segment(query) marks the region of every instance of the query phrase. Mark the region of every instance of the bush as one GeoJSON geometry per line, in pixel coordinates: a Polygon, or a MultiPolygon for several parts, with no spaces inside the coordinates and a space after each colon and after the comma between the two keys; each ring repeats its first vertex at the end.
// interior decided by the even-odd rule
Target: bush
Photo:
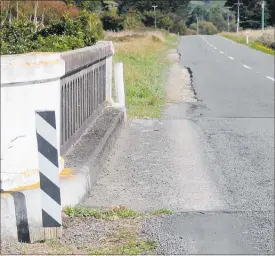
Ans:
{"type": "Polygon", "coordinates": [[[200,22],[199,23],[199,27],[200,33],[210,35],[216,34],[218,33],[218,29],[217,28],[213,23],[209,22],[202,21],[200,22]]]}
{"type": "Polygon", "coordinates": [[[73,37],[82,38],[86,46],[92,45],[103,36],[103,29],[102,24],[99,18],[96,14],[87,12],[88,11],[83,11],[80,16],[75,19],[71,19],[67,16],[62,17],[60,20],[55,20],[50,23],[49,26],[42,30],[36,34],[36,39],[40,36],[44,37],[48,37],[50,35],[68,36],[73,37]]]}
{"type": "Polygon", "coordinates": [[[72,19],[67,16],[62,17],[60,20],[52,20],[49,25],[37,32],[35,32],[35,28],[33,23],[27,20],[14,21],[10,24],[6,23],[1,29],[1,54],[13,54],[24,53],[34,51],[64,51],[94,45],[103,35],[103,29],[102,24],[99,18],[95,13],[83,11],[79,17],[72,19]]]}
{"type": "Polygon", "coordinates": [[[22,19],[22,20],[12,22],[11,24],[7,23],[6,23],[2,26],[0,31],[1,41],[1,54],[5,54],[22,53],[30,51],[32,48],[33,42],[32,38],[35,33],[35,28],[33,23],[26,19],[22,19]]]}
{"type": "MultiPolygon", "coordinates": [[[[157,28],[162,29],[168,30],[168,31],[172,30],[174,26],[174,22],[169,16],[165,15],[159,11],[156,12],[157,24],[157,28]]],[[[147,11],[143,13],[142,21],[146,27],[154,27],[155,25],[155,15],[154,11],[147,11]]]]}
{"type": "Polygon", "coordinates": [[[187,35],[187,30],[188,30],[184,22],[180,21],[178,22],[176,22],[173,27],[172,30],[173,33],[179,33],[181,35],[187,35]]]}
{"type": "Polygon", "coordinates": [[[187,35],[196,35],[197,33],[197,31],[196,30],[188,29],[187,30],[186,36],[187,35]]]}
{"type": "Polygon", "coordinates": [[[173,27],[174,26],[174,22],[168,17],[167,16],[163,16],[159,18],[157,22],[157,24],[158,28],[163,29],[170,31],[173,27]]]}
{"type": "Polygon", "coordinates": [[[48,37],[44,38],[40,36],[38,38],[36,42],[33,50],[37,50],[45,52],[56,52],[72,50],[85,47],[85,43],[82,36],[78,37],[74,36],[62,35],[63,36],[53,35],[49,35],[48,37]]]}
{"type": "Polygon", "coordinates": [[[242,22],[241,21],[241,25],[243,29],[259,29],[261,26],[261,22],[259,21],[251,20],[247,20],[242,22]]]}
{"type": "MultiPolygon", "coordinates": [[[[154,11],[147,11],[143,13],[142,21],[146,27],[150,27],[154,26],[155,22],[155,16],[154,11]]],[[[161,14],[160,12],[157,12],[157,16],[161,14]]]]}
{"type": "Polygon", "coordinates": [[[109,31],[107,30],[111,30],[120,31],[124,29],[124,22],[123,17],[119,16],[114,10],[112,10],[105,12],[101,17],[101,22],[102,20],[104,30],[109,31]]]}
{"type": "Polygon", "coordinates": [[[274,40],[274,36],[271,34],[264,32],[262,36],[257,39],[256,42],[260,43],[265,46],[270,48],[274,49],[274,44],[275,46],[274,40]]]}
{"type": "Polygon", "coordinates": [[[77,36],[79,29],[80,31],[82,26],[80,20],[74,19],[75,20],[69,19],[66,15],[59,20],[54,20],[50,22],[48,26],[41,30],[37,33],[35,34],[35,38],[36,40],[39,36],[44,37],[46,37],[50,35],[64,35],[77,36]]]}
{"type": "Polygon", "coordinates": [[[127,29],[136,29],[144,27],[144,25],[141,20],[142,20],[142,15],[140,13],[133,11],[132,12],[128,12],[128,14],[124,16],[123,15],[124,21],[124,28],[127,29]]]}
{"type": "MultiPolygon", "coordinates": [[[[218,32],[218,31],[217,27],[212,24],[214,23],[202,21],[200,22],[199,23],[199,34],[205,34],[210,35],[217,34],[218,32]]],[[[197,29],[197,24],[194,23],[190,25],[190,29],[196,31],[197,29]]]]}
{"type": "Polygon", "coordinates": [[[100,19],[95,13],[91,12],[83,11],[79,17],[76,19],[78,19],[82,22],[81,23],[82,26],[80,30],[78,30],[78,34],[82,32],[84,35],[84,41],[86,46],[90,46],[96,43],[96,41],[97,41],[103,37],[103,28],[102,23],[100,19]]]}

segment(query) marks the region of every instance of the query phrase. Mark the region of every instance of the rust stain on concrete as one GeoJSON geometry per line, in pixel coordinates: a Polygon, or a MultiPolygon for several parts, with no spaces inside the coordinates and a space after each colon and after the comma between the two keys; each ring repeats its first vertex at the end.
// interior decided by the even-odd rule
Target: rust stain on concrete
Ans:
{"type": "MultiPolygon", "coordinates": [[[[15,192],[27,190],[36,189],[40,187],[40,182],[35,182],[37,183],[29,184],[31,185],[20,186],[16,188],[10,189],[6,192],[1,192],[1,196],[7,197],[8,194],[9,196],[9,192],[15,192]]],[[[64,168],[60,174],[60,179],[66,179],[73,178],[75,176],[75,172],[74,169],[70,168],[64,168]]],[[[28,173],[30,172],[26,172],[22,175],[32,175],[28,173]]]]}

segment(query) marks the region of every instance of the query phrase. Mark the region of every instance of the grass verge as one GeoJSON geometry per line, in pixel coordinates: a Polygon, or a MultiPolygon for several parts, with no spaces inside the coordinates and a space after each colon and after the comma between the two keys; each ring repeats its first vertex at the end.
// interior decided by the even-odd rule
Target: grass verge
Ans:
{"type": "Polygon", "coordinates": [[[150,218],[158,216],[168,215],[172,213],[169,209],[163,208],[150,212],[140,213],[123,206],[114,207],[109,209],[103,210],[77,206],[78,207],[67,207],[64,212],[62,219],[63,227],[63,233],[61,238],[31,244],[25,243],[20,243],[12,239],[1,244],[1,251],[3,254],[36,255],[56,255],[60,254],[69,255],[115,255],[133,255],[156,254],[157,242],[151,240],[151,236],[142,230],[142,224],[145,218],[150,218]]]}
{"type": "Polygon", "coordinates": [[[90,250],[88,251],[89,255],[139,255],[152,252],[156,249],[157,245],[157,243],[153,241],[135,239],[122,244],[122,245],[111,247],[113,248],[102,248],[94,250],[90,250]]]}
{"type": "Polygon", "coordinates": [[[137,212],[133,210],[123,206],[119,206],[112,208],[104,210],[91,208],[82,206],[76,206],[72,207],[67,207],[64,209],[64,213],[69,217],[92,217],[98,219],[104,219],[109,220],[116,219],[135,218],[143,216],[147,216],[166,215],[171,215],[173,212],[169,209],[164,208],[160,209],[157,209],[151,212],[147,213],[137,212]]]}
{"type": "Polygon", "coordinates": [[[275,55],[275,50],[271,48],[266,46],[262,43],[260,41],[260,37],[258,38],[253,38],[252,36],[252,41],[251,39],[248,45],[246,43],[246,38],[243,34],[231,33],[221,33],[220,35],[236,42],[242,44],[246,45],[253,49],[266,53],[271,55],[275,55]]]}
{"type": "Polygon", "coordinates": [[[107,236],[105,240],[102,240],[102,246],[98,248],[94,249],[89,249],[87,250],[90,256],[91,255],[138,255],[150,253],[153,253],[157,246],[157,243],[154,241],[146,239],[142,239],[140,236],[140,227],[135,226],[124,226],[123,229],[113,232],[108,236],[107,236]]]}
{"type": "Polygon", "coordinates": [[[171,210],[163,208],[163,209],[154,210],[151,214],[154,215],[171,215],[173,212],[171,210]]]}
{"type": "Polygon", "coordinates": [[[97,219],[103,219],[124,218],[133,218],[141,216],[142,214],[128,208],[120,206],[105,210],[96,209],[85,207],[79,206],[75,206],[77,207],[65,207],[64,212],[70,217],[93,217],[97,219]]]}
{"type": "Polygon", "coordinates": [[[107,38],[114,41],[115,51],[114,62],[123,62],[124,68],[125,93],[126,97],[126,105],[129,117],[146,118],[160,118],[163,107],[165,103],[165,92],[164,88],[165,76],[165,69],[168,67],[169,63],[163,59],[163,56],[168,49],[172,47],[176,48],[178,36],[159,31],[157,32],[147,32],[135,34],[126,34],[120,33],[120,36],[107,38]]]}

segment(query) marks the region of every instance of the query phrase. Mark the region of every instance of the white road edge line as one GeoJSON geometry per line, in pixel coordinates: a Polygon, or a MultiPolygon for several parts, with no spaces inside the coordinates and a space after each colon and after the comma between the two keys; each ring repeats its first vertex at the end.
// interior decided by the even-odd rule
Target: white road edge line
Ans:
{"type": "Polygon", "coordinates": [[[246,65],[244,65],[242,66],[248,69],[250,69],[252,68],[246,65]]]}
{"type": "Polygon", "coordinates": [[[274,83],[275,79],[273,77],[267,76],[266,77],[266,78],[272,80],[274,83]]]}
{"type": "Polygon", "coordinates": [[[229,56],[228,58],[232,60],[234,60],[234,58],[229,56]]]}

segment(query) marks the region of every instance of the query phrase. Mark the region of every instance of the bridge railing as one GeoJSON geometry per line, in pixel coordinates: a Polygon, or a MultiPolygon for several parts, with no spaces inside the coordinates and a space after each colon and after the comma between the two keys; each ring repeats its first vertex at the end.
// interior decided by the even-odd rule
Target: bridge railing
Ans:
{"type": "Polygon", "coordinates": [[[56,113],[57,147],[58,151],[61,156],[70,148],[105,107],[107,99],[111,99],[112,77],[112,56],[114,52],[112,42],[102,41],[93,46],[61,53],[32,53],[13,55],[1,55],[1,179],[4,185],[4,189],[10,189],[14,187],[27,185],[40,180],[37,171],[39,167],[37,153],[35,111],[52,110],[56,113]],[[25,175],[26,171],[35,175],[25,175]]]}
{"type": "Polygon", "coordinates": [[[61,55],[65,62],[66,70],[66,74],[61,79],[61,104],[60,108],[61,120],[60,139],[61,153],[65,152],[80,136],[104,107],[106,100],[106,95],[110,89],[109,76],[107,66],[110,62],[106,61],[113,56],[113,49],[111,44],[103,43],[99,43],[98,45],[74,51],[67,52],[61,55]]]}

